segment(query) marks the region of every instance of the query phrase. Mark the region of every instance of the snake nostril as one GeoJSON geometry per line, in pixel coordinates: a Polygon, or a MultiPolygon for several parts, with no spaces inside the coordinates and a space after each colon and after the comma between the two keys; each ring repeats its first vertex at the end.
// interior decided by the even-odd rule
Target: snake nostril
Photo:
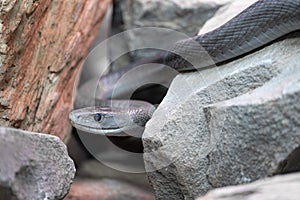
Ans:
{"type": "Polygon", "coordinates": [[[102,117],[103,116],[99,113],[96,113],[94,116],[94,120],[97,121],[101,121],[102,117]]]}

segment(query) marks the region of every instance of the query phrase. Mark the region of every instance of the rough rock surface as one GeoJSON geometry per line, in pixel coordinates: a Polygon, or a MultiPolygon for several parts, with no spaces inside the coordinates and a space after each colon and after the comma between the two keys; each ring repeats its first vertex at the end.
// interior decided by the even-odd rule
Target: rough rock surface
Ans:
{"type": "Polygon", "coordinates": [[[129,184],[129,183],[117,181],[112,179],[103,179],[99,180],[78,180],[73,183],[69,193],[64,200],[109,200],[114,199],[119,200],[154,200],[154,196],[150,193],[135,186],[129,184]]]}
{"type": "Polygon", "coordinates": [[[120,171],[112,168],[104,164],[97,160],[91,160],[84,163],[78,168],[77,175],[81,177],[90,177],[94,179],[105,178],[120,180],[126,181],[140,186],[140,187],[147,188],[151,190],[146,173],[132,173],[120,171]]]}
{"type": "Polygon", "coordinates": [[[203,197],[202,197],[197,200],[241,200],[239,199],[268,200],[298,200],[300,195],[300,173],[296,174],[292,174],[283,176],[278,176],[259,181],[249,184],[238,186],[234,186],[217,189],[213,190],[203,197]]]}
{"type": "Polygon", "coordinates": [[[46,199],[51,200],[63,198],[67,193],[69,189],[75,174],[75,168],[72,160],[69,158],[66,147],[58,137],[49,135],[29,132],[11,128],[0,127],[0,134],[0,199],[27,200],[37,200],[46,199]]]}
{"type": "Polygon", "coordinates": [[[143,137],[145,149],[144,157],[149,179],[154,188],[157,199],[173,199],[194,198],[205,193],[212,188],[251,182],[269,175],[275,172],[279,165],[300,143],[300,109],[299,105],[300,97],[300,70],[299,66],[300,60],[300,39],[295,37],[275,43],[257,52],[227,64],[198,72],[189,73],[178,75],[174,80],[166,96],[151,119],[147,124],[143,137]]]}
{"type": "Polygon", "coordinates": [[[216,11],[222,6],[231,1],[230,0],[216,1],[190,0],[191,1],[170,0],[166,1],[152,0],[130,0],[121,2],[121,7],[126,31],[133,28],[145,27],[149,26],[171,28],[169,29],[180,31],[184,31],[187,35],[191,36],[195,35],[198,31],[203,25],[209,18],[213,16],[216,11]]]}
{"type": "MultiPolygon", "coordinates": [[[[124,30],[130,30],[138,28],[151,27],[160,27],[180,32],[187,36],[193,36],[197,34],[199,30],[208,19],[212,17],[219,8],[227,4],[231,0],[191,0],[187,1],[171,0],[166,1],[154,0],[128,0],[126,1],[119,1],[124,23],[124,30]]],[[[160,45],[163,49],[167,49],[172,44],[170,39],[173,35],[164,33],[159,30],[144,31],[141,29],[128,32],[124,38],[124,40],[115,40],[111,46],[112,47],[120,46],[127,47],[131,54],[135,60],[143,58],[155,54],[156,50],[148,50],[131,52],[141,47],[145,48],[160,45]],[[127,45],[123,45],[125,40],[127,45]]],[[[118,52],[118,49],[114,50],[112,48],[112,54],[118,52]]]]}

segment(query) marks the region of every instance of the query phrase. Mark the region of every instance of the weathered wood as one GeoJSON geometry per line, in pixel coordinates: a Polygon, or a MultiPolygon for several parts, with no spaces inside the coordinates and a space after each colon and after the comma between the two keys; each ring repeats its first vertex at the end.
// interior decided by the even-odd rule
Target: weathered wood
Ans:
{"type": "Polygon", "coordinates": [[[0,61],[1,65],[0,74],[0,122],[1,126],[10,126],[27,130],[52,134],[64,139],[69,129],[68,113],[72,108],[74,82],[88,52],[91,44],[96,35],[101,23],[103,17],[111,0],[94,0],[90,1],[82,0],[33,0],[29,1],[25,0],[2,0],[0,3],[0,61]]]}

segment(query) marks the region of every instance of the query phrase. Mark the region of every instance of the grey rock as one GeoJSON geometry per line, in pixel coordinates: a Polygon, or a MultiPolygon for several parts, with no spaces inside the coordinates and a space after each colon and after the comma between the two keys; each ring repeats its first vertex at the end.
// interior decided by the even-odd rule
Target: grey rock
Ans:
{"type": "Polygon", "coordinates": [[[127,0],[125,1],[119,1],[124,22],[124,30],[130,30],[123,40],[115,40],[111,46],[116,49],[110,52],[118,51],[118,47],[123,46],[127,48],[134,60],[145,58],[155,54],[158,50],[147,50],[133,51],[141,47],[144,48],[156,47],[158,46],[163,49],[169,49],[170,47],[175,41],[172,40],[172,33],[161,32],[161,30],[142,30],[146,27],[158,27],[179,32],[186,37],[194,36],[209,18],[211,18],[219,8],[227,4],[231,0],[211,0],[207,1],[199,0],[191,0],[187,1],[171,0],[164,1],[156,0],[127,0]],[[123,45],[121,41],[126,41],[127,45],[123,45]]]}
{"type": "Polygon", "coordinates": [[[251,182],[268,176],[274,173],[281,163],[300,143],[300,107],[299,102],[300,82],[300,40],[296,38],[291,38],[275,43],[257,52],[227,64],[197,72],[181,74],[175,78],[166,96],[147,125],[143,137],[145,152],[144,157],[149,179],[155,191],[156,199],[192,199],[204,194],[214,188],[251,182]]]}
{"type": "Polygon", "coordinates": [[[274,173],[274,175],[281,174],[291,173],[294,172],[298,172],[300,168],[300,146],[299,146],[290,153],[287,158],[282,161],[279,165],[274,173]]]}
{"type": "Polygon", "coordinates": [[[66,147],[62,141],[58,137],[49,135],[29,132],[11,128],[0,127],[0,134],[0,199],[4,199],[37,200],[46,199],[50,200],[55,199],[62,199],[67,194],[75,174],[75,168],[72,160],[69,158],[66,147]]]}
{"type": "Polygon", "coordinates": [[[77,174],[81,177],[90,177],[94,179],[106,178],[120,180],[126,181],[139,186],[140,187],[145,188],[149,190],[153,189],[150,187],[146,173],[132,173],[120,171],[112,168],[98,161],[94,160],[90,160],[82,164],[78,170],[77,174]]]}
{"type": "Polygon", "coordinates": [[[297,174],[293,174],[281,176],[278,176],[271,178],[254,182],[254,183],[238,186],[234,186],[217,189],[213,190],[203,197],[202,197],[197,200],[231,200],[250,199],[257,200],[261,199],[266,200],[298,200],[300,195],[300,173],[297,174]]]}

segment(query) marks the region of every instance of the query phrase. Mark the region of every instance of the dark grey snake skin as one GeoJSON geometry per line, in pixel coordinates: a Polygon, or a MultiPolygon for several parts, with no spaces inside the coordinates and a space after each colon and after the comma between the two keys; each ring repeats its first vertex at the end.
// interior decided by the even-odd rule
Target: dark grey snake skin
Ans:
{"type": "Polygon", "coordinates": [[[300,29],[300,0],[260,0],[253,4],[238,15],[222,26],[208,33],[189,39],[177,42],[175,45],[173,51],[177,54],[169,53],[165,56],[165,64],[174,68],[179,71],[193,70],[198,69],[223,62],[237,57],[244,54],[252,51],[286,34],[300,29]],[[186,57],[193,60],[194,67],[180,56],[186,57]],[[210,56],[211,60],[207,61],[210,56]]]}

